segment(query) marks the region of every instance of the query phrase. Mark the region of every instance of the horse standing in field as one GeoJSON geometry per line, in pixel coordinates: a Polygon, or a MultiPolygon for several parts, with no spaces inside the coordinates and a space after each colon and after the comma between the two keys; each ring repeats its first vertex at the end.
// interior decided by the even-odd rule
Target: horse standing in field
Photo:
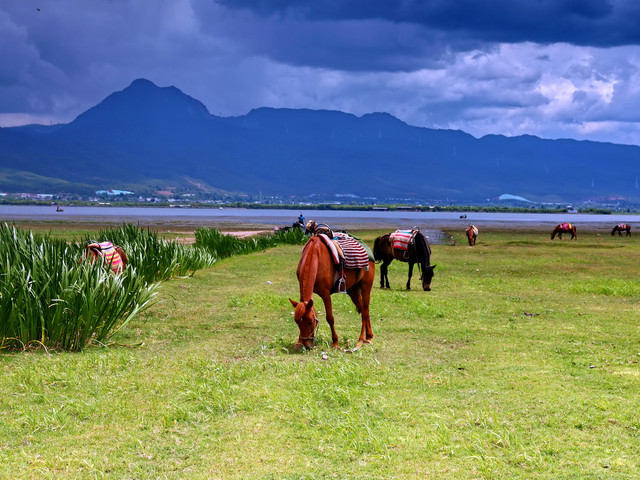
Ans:
{"type": "Polygon", "coordinates": [[[563,223],[556,226],[551,235],[552,241],[556,235],[561,239],[563,233],[571,233],[571,240],[577,239],[576,227],[569,223],[563,223]]]}
{"type": "MultiPolygon", "coordinates": [[[[326,318],[331,330],[332,348],[339,348],[332,309],[331,294],[343,291],[349,295],[357,311],[361,314],[362,328],[356,347],[371,343],[373,336],[369,310],[370,296],[375,274],[375,265],[364,252],[364,259],[360,259],[356,265],[366,265],[355,268],[348,268],[354,265],[345,261],[336,266],[338,251],[328,235],[319,234],[311,237],[305,245],[296,272],[300,289],[300,302],[289,299],[294,308],[294,318],[299,328],[299,337],[293,349],[299,349],[304,346],[307,350],[314,346],[315,332],[319,323],[312,296],[315,292],[323,301],[326,313],[326,318]]],[[[340,242],[341,251],[347,250],[340,242]]]]}
{"type": "Polygon", "coordinates": [[[631,234],[631,226],[628,224],[622,223],[615,226],[614,227],[611,233],[612,236],[614,236],[616,232],[617,232],[619,236],[622,236],[622,232],[626,230],[626,236],[630,236],[631,234]]]}
{"type": "Polygon", "coordinates": [[[410,291],[410,285],[414,264],[418,263],[422,271],[421,279],[424,291],[431,291],[431,283],[436,265],[430,265],[431,250],[428,242],[425,236],[419,230],[415,229],[410,231],[405,231],[399,230],[384,235],[375,239],[373,253],[376,262],[382,262],[380,269],[380,288],[390,288],[388,277],[388,265],[395,259],[409,263],[409,269],[406,289],[410,291]]]}
{"type": "Polygon", "coordinates": [[[474,246],[476,243],[476,241],[478,233],[478,228],[474,225],[469,225],[465,231],[468,240],[469,246],[474,246]]]}
{"type": "Polygon", "coordinates": [[[123,272],[128,262],[128,258],[123,249],[119,246],[114,246],[110,241],[98,243],[98,242],[91,243],[86,246],[84,254],[80,261],[87,260],[91,263],[97,261],[101,261],[105,267],[109,269],[115,274],[123,272]]]}

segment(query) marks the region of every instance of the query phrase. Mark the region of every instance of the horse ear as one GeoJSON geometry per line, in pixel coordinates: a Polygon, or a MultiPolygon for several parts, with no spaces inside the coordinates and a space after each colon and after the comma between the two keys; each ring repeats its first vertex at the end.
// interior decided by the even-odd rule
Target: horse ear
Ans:
{"type": "Polygon", "coordinates": [[[306,307],[307,311],[308,310],[312,308],[313,306],[313,299],[311,299],[307,302],[306,307]]]}
{"type": "Polygon", "coordinates": [[[436,268],[435,267],[438,265],[436,264],[435,264],[431,266],[432,270],[436,268]]]}
{"type": "Polygon", "coordinates": [[[298,304],[299,303],[289,298],[289,300],[295,309],[295,306],[296,308],[298,304]]]}

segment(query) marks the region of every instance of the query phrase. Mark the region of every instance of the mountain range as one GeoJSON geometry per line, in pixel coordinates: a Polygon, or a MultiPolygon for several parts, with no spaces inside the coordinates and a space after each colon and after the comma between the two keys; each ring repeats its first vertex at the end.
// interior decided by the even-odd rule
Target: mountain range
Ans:
{"type": "Polygon", "coordinates": [[[210,114],[205,105],[174,87],[159,87],[147,79],[137,79],[122,91],[115,92],[68,124],[48,126],[36,125],[0,128],[0,192],[35,191],[48,193],[71,192],[87,195],[99,189],[123,189],[142,193],[178,185],[184,192],[242,192],[252,194],[322,198],[338,194],[379,199],[412,199],[418,201],[482,201],[507,193],[535,201],[578,202],[617,198],[639,203],[640,150],[638,146],[566,139],[550,140],[527,135],[514,137],[492,135],[476,138],[462,131],[432,129],[412,126],[384,112],[360,115],[324,110],[257,108],[240,117],[221,117],[210,114]]]}

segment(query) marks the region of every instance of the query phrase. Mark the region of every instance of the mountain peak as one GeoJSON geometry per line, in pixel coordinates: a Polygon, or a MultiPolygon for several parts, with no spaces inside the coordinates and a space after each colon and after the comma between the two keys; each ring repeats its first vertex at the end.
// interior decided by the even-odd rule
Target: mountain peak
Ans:
{"type": "Polygon", "coordinates": [[[134,80],[133,80],[129,86],[129,87],[126,88],[161,88],[156,85],[156,84],[149,80],[144,78],[138,78],[134,80]]]}
{"type": "Polygon", "coordinates": [[[70,125],[116,123],[120,125],[127,123],[149,123],[164,122],[168,116],[175,121],[188,121],[208,119],[211,115],[204,104],[173,86],[167,87],[160,87],[148,79],[138,78],[123,90],[112,93],[100,103],[77,117],[70,125]]]}

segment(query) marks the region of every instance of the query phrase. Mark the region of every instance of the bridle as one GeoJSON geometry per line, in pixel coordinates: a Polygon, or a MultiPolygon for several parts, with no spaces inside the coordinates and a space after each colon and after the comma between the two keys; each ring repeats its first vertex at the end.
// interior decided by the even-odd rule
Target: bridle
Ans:
{"type": "Polygon", "coordinates": [[[315,327],[311,336],[305,337],[299,336],[300,341],[301,340],[305,340],[312,341],[315,339],[315,336],[319,327],[319,321],[318,317],[316,313],[315,307],[313,307],[313,318],[316,323],[315,327]]]}

